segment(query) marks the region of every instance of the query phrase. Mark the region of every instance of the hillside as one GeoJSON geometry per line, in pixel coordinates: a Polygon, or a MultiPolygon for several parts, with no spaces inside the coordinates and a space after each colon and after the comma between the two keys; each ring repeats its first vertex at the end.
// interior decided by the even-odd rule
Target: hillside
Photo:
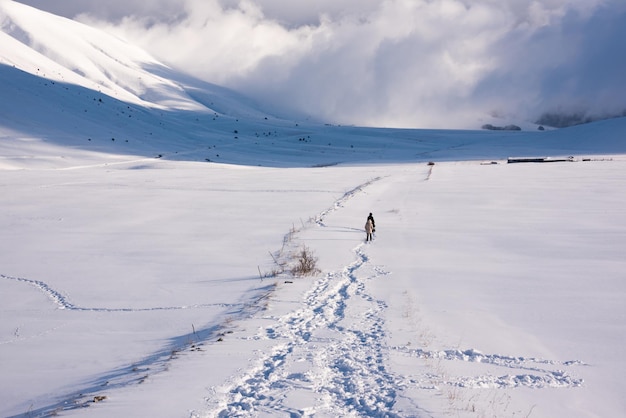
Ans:
{"type": "Polygon", "coordinates": [[[0,102],[2,136],[10,138],[15,136],[29,140],[24,155],[20,155],[20,146],[7,139],[2,143],[5,167],[15,167],[34,158],[45,159],[53,166],[67,164],[75,153],[105,153],[111,155],[133,155],[257,165],[304,165],[314,158],[314,166],[354,161],[378,161],[382,158],[403,161],[447,159],[446,150],[455,150],[455,158],[490,159],[530,153],[539,142],[552,155],[569,155],[583,152],[602,153],[623,151],[623,119],[604,122],[598,125],[578,127],[584,135],[570,134],[566,131],[514,133],[383,129],[331,126],[305,120],[289,121],[263,112],[261,105],[253,103],[240,94],[193,78],[160,63],[146,53],[124,41],[82,24],[17,3],[1,2],[2,28],[0,35],[0,95],[11,99],[0,102]],[[566,137],[579,138],[590,138],[580,142],[566,137]],[[65,162],[56,158],[63,153],[65,162]]]}

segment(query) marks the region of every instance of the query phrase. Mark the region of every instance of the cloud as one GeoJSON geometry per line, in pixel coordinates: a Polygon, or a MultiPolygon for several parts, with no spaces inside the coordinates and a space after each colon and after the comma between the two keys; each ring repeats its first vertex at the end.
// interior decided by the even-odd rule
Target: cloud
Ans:
{"type": "Polygon", "coordinates": [[[348,124],[418,127],[477,127],[494,115],[502,118],[503,122],[535,119],[543,113],[556,110],[595,113],[617,113],[626,109],[626,5],[620,0],[344,0],[319,0],[315,2],[295,2],[288,0],[163,0],[149,2],[134,0],[99,2],[24,0],[29,3],[106,29],[139,44],[161,60],[209,81],[234,88],[283,110],[295,110],[326,121],[348,124]]]}

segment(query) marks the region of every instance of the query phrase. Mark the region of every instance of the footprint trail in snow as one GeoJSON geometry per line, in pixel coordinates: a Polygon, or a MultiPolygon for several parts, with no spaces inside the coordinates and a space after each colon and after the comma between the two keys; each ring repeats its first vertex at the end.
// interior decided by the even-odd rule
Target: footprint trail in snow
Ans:
{"type": "MultiPolygon", "coordinates": [[[[431,398],[435,392],[441,394],[448,388],[481,389],[502,389],[524,387],[536,389],[577,387],[583,385],[583,380],[572,376],[562,369],[585,364],[580,361],[557,361],[483,353],[473,349],[462,350],[456,349],[429,350],[405,346],[389,346],[385,316],[387,303],[368,290],[368,283],[382,279],[391,274],[385,267],[372,263],[366,251],[367,245],[361,244],[354,249],[354,261],[340,270],[328,273],[315,281],[297,309],[283,315],[262,317],[271,324],[261,328],[254,337],[240,337],[262,343],[265,348],[257,350],[257,357],[240,373],[218,388],[212,388],[213,394],[207,398],[207,411],[192,412],[192,417],[215,417],[264,416],[279,413],[290,417],[323,416],[432,417],[433,412],[420,407],[415,390],[424,392],[419,398],[431,398]],[[441,362],[465,362],[476,374],[453,376],[441,368],[441,362]],[[392,370],[393,356],[403,356],[411,366],[400,372],[392,370]]],[[[377,177],[347,192],[330,208],[313,219],[317,227],[325,227],[325,216],[342,208],[345,202],[381,178],[377,177]]]]}
{"type": "Polygon", "coordinates": [[[222,417],[253,416],[282,413],[292,417],[311,416],[330,416],[429,417],[433,414],[419,407],[417,400],[405,394],[405,389],[416,389],[432,393],[446,387],[473,389],[498,389],[524,387],[537,389],[579,387],[584,382],[561,369],[568,367],[583,365],[580,361],[561,362],[534,358],[514,357],[492,354],[484,354],[477,350],[432,350],[386,345],[385,301],[373,297],[367,290],[367,283],[390,274],[384,267],[373,265],[364,250],[364,245],[355,248],[356,261],[337,272],[330,273],[317,280],[305,297],[301,308],[280,317],[267,317],[273,324],[263,328],[251,339],[272,341],[272,349],[261,350],[259,358],[239,376],[215,392],[224,394],[208,400],[210,410],[193,417],[215,416],[222,417]],[[476,365],[477,374],[470,376],[452,376],[428,369],[427,365],[434,361],[458,361],[476,365]],[[404,356],[415,362],[415,368],[400,375],[391,371],[388,366],[391,353],[404,356]],[[485,367],[503,371],[497,375],[485,371],[485,367]]]}
{"type": "MultiPolygon", "coordinates": [[[[386,307],[385,302],[374,298],[366,292],[365,282],[387,274],[381,267],[372,267],[367,256],[360,245],[355,251],[358,259],[341,271],[329,274],[318,280],[305,297],[304,305],[296,311],[275,319],[274,325],[266,327],[253,339],[268,339],[275,342],[274,347],[258,360],[256,364],[227,389],[224,398],[214,403],[211,413],[220,416],[242,416],[280,411],[295,416],[303,416],[316,413],[331,416],[380,416],[391,417],[402,416],[393,408],[401,394],[397,391],[406,383],[404,377],[393,375],[386,366],[385,326],[381,313],[386,307]]],[[[419,408],[415,405],[412,414],[419,414],[419,408]]]]}

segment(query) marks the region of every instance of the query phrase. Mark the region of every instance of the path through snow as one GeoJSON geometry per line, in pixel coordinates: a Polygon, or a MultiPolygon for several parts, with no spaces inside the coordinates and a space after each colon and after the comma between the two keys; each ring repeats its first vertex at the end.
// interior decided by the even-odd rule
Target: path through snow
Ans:
{"type": "MultiPolygon", "coordinates": [[[[273,324],[264,328],[252,338],[274,340],[273,348],[262,355],[250,369],[227,391],[226,396],[215,405],[208,416],[215,413],[219,416],[246,416],[252,413],[260,414],[281,411],[294,416],[303,416],[314,413],[331,416],[401,416],[393,410],[401,388],[407,383],[402,376],[395,375],[386,368],[385,326],[381,313],[386,307],[385,302],[375,298],[366,291],[365,282],[388,274],[384,269],[372,266],[361,244],[355,249],[356,261],[337,272],[332,272],[317,280],[311,290],[306,294],[302,308],[282,316],[273,318],[273,324]]],[[[415,404],[413,413],[419,413],[419,408],[415,404]]]]}
{"type": "MultiPolygon", "coordinates": [[[[585,364],[580,361],[560,361],[482,353],[476,349],[447,348],[442,350],[388,345],[389,328],[386,319],[387,302],[376,294],[375,282],[392,279],[392,273],[383,265],[376,264],[369,254],[370,244],[361,243],[352,250],[354,261],[338,270],[330,272],[317,279],[303,297],[299,308],[283,314],[262,316],[270,324],[261,327],[254,336],[241,336],[251,342],[264,342],[265,349],[258,350],[256,358],[239,375],[215,390],[214,395],[208,399],[208,410],[192,413],[194,417],[266,416],[276,414],[293,417],[326,416],[428,417],[438,414],[421,405],[420,401],[438,395],[452,405],[455,388],[492,390],[518,388],[568,388],[581,386],[584,382],[563,369],[585,364]],[[465,374],[449,373],[441,362],[463,362],[465,374]],[[390,356],[396,359],[403,356],[402,364],[410,365],[404,371],[392,370],[390,356]]],[[[331,207],[315,218],[315,228],[327,228],[324,217],[343,208],[347,201],[383,178],[379,177],[348,192],[331,207]]],[[[289,240],[297,239],[297,232],[289,236],[289,240]]]]}
{"type": "MultiPolygon", "coordinates": [[[[60,309],[75,311],[114,312],[187,309],[212,307],[231,308],[235,313],[227,339],[239,339],[252,354],[247,364],[218,387],[213,387],[204,408],[191,413],[193,417],[262,416],[279,414],[294,417],[314,416],[333,417],[339,416],[418,417],[439,416],[443,406],[433,406],[432,398],[453,404],[457,389],[472,390],[567,388],[582,386],[583,380],[565,370],[585,364],[580,361],[557,361],[530,357],[483,353],[473,348],[396,345],[390,344],[389,300],[380,293],[380,282],[394,279],[393,274],[382,260],[373,259],[374,250],[381,242],[369,244],[361,243],[349,250],[351,261],[314,279],[297,279],[307,289],[295,303],[296,308],[285,311],[263,310],[264,298],[247,307],[242,304],[224,304],[159,307],[134,309],[77,306],[66,296],[43,281],[2,275],[0,279],[12,281],[35,287],[60,309]],[[265,324],[251,332],[239,332],[259,320],[265,324]]],[[[371,187],[389,188],[395,184],[409,184],[415,173],[409,173],[406,179],[398,175],[379,175],[351,189],[297,231],[294,227],[285,237],[283,247],[277,254],[277,258],[288,258],[291,251],[307,239],[301,236],[313,230],[345,235],[363,233],[343,225],[338,229],[326,218],[351,209],[352,199],[369,193],[371,187]]],[[[166,370],[169,362],[176,358],[170,346],[141,362],[102,377],[97,385],[33,412],[44,414],[58,409],[69,410],[86,405],[82,400],[106,386],[108,390],[128,388],[166,370]]],[[[212,341],[225,324],[214,324],[204,330],[198,356],[207,356],[202,361],[212,364],[212,341]]],[[[295,297],[286,289],[267,298],[295,297]]],[[[464,406],[454,405],[450,409],[458,412],[464,406]]],[[[430,166],[424,181],[429,180],[432,170],[430,166]]],[[[346,245],[354,245],[354,239],[350,236],[346,245]]]]}
{"type": "Polygon", "coordinates": [[[385,279],[390,273],[384,267],[373,264],[367,254],[367,244],[354,249],[356,260],[339,271],[329,273],[318,279],[306,294],[301,308],[281,316],[264,317],[273,324],[262,328],[251,340],[272,340],[272,349],[261,351],[255,362],[237,378],[217,391],[225,395],[209,400],[210,410],[192,415],[198,417],[262,416],[278,412],[292,417],[315,416],[373,416],[382,417],[429,416],[433,414],[420,407],[418,400],[406,393],[406,389],[416,389],[432,393],[446,387],[489,389],[524,387],[537,389],[576,387],[582,385],[582,379],[571,376],[564,368],[584,364],[579,361],[562,362],[542,359],[486,354],[474,349],[429,350],[386,345],[387,328],[384,314],[387,304],[368,290],[367,282],[385,279]],[[476,375],[452,376],[443,373],[438,365],[440,361],[464,362],[476,365],[476,375]],[[389,357],[392,352],[414,362],[414,368],[401,375],[389,370],[389,357]]]}

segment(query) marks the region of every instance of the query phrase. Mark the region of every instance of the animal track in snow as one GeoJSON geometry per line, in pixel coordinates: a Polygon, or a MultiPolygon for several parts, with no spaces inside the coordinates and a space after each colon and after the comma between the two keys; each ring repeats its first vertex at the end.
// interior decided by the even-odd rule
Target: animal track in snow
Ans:
{"type": "Polygon", "coordinates": [[[113,308],[91,307],[82,307],[74,304],[65,296],[59,291],[54,289],[43,281],[9,276],[0,273],[0,279],[12,280],[30,285],[44,293],[59,309],[63,309],[75,311],[108,312],[140,312],[166,310],[174,310],[195,309],[213,307],[222,307],[226,308],[233,307],[242,307],[244,304],[228,304],[224,303],[210,304],[198,304],[183,306],[163,307],[141,308],[113,308]]]}

